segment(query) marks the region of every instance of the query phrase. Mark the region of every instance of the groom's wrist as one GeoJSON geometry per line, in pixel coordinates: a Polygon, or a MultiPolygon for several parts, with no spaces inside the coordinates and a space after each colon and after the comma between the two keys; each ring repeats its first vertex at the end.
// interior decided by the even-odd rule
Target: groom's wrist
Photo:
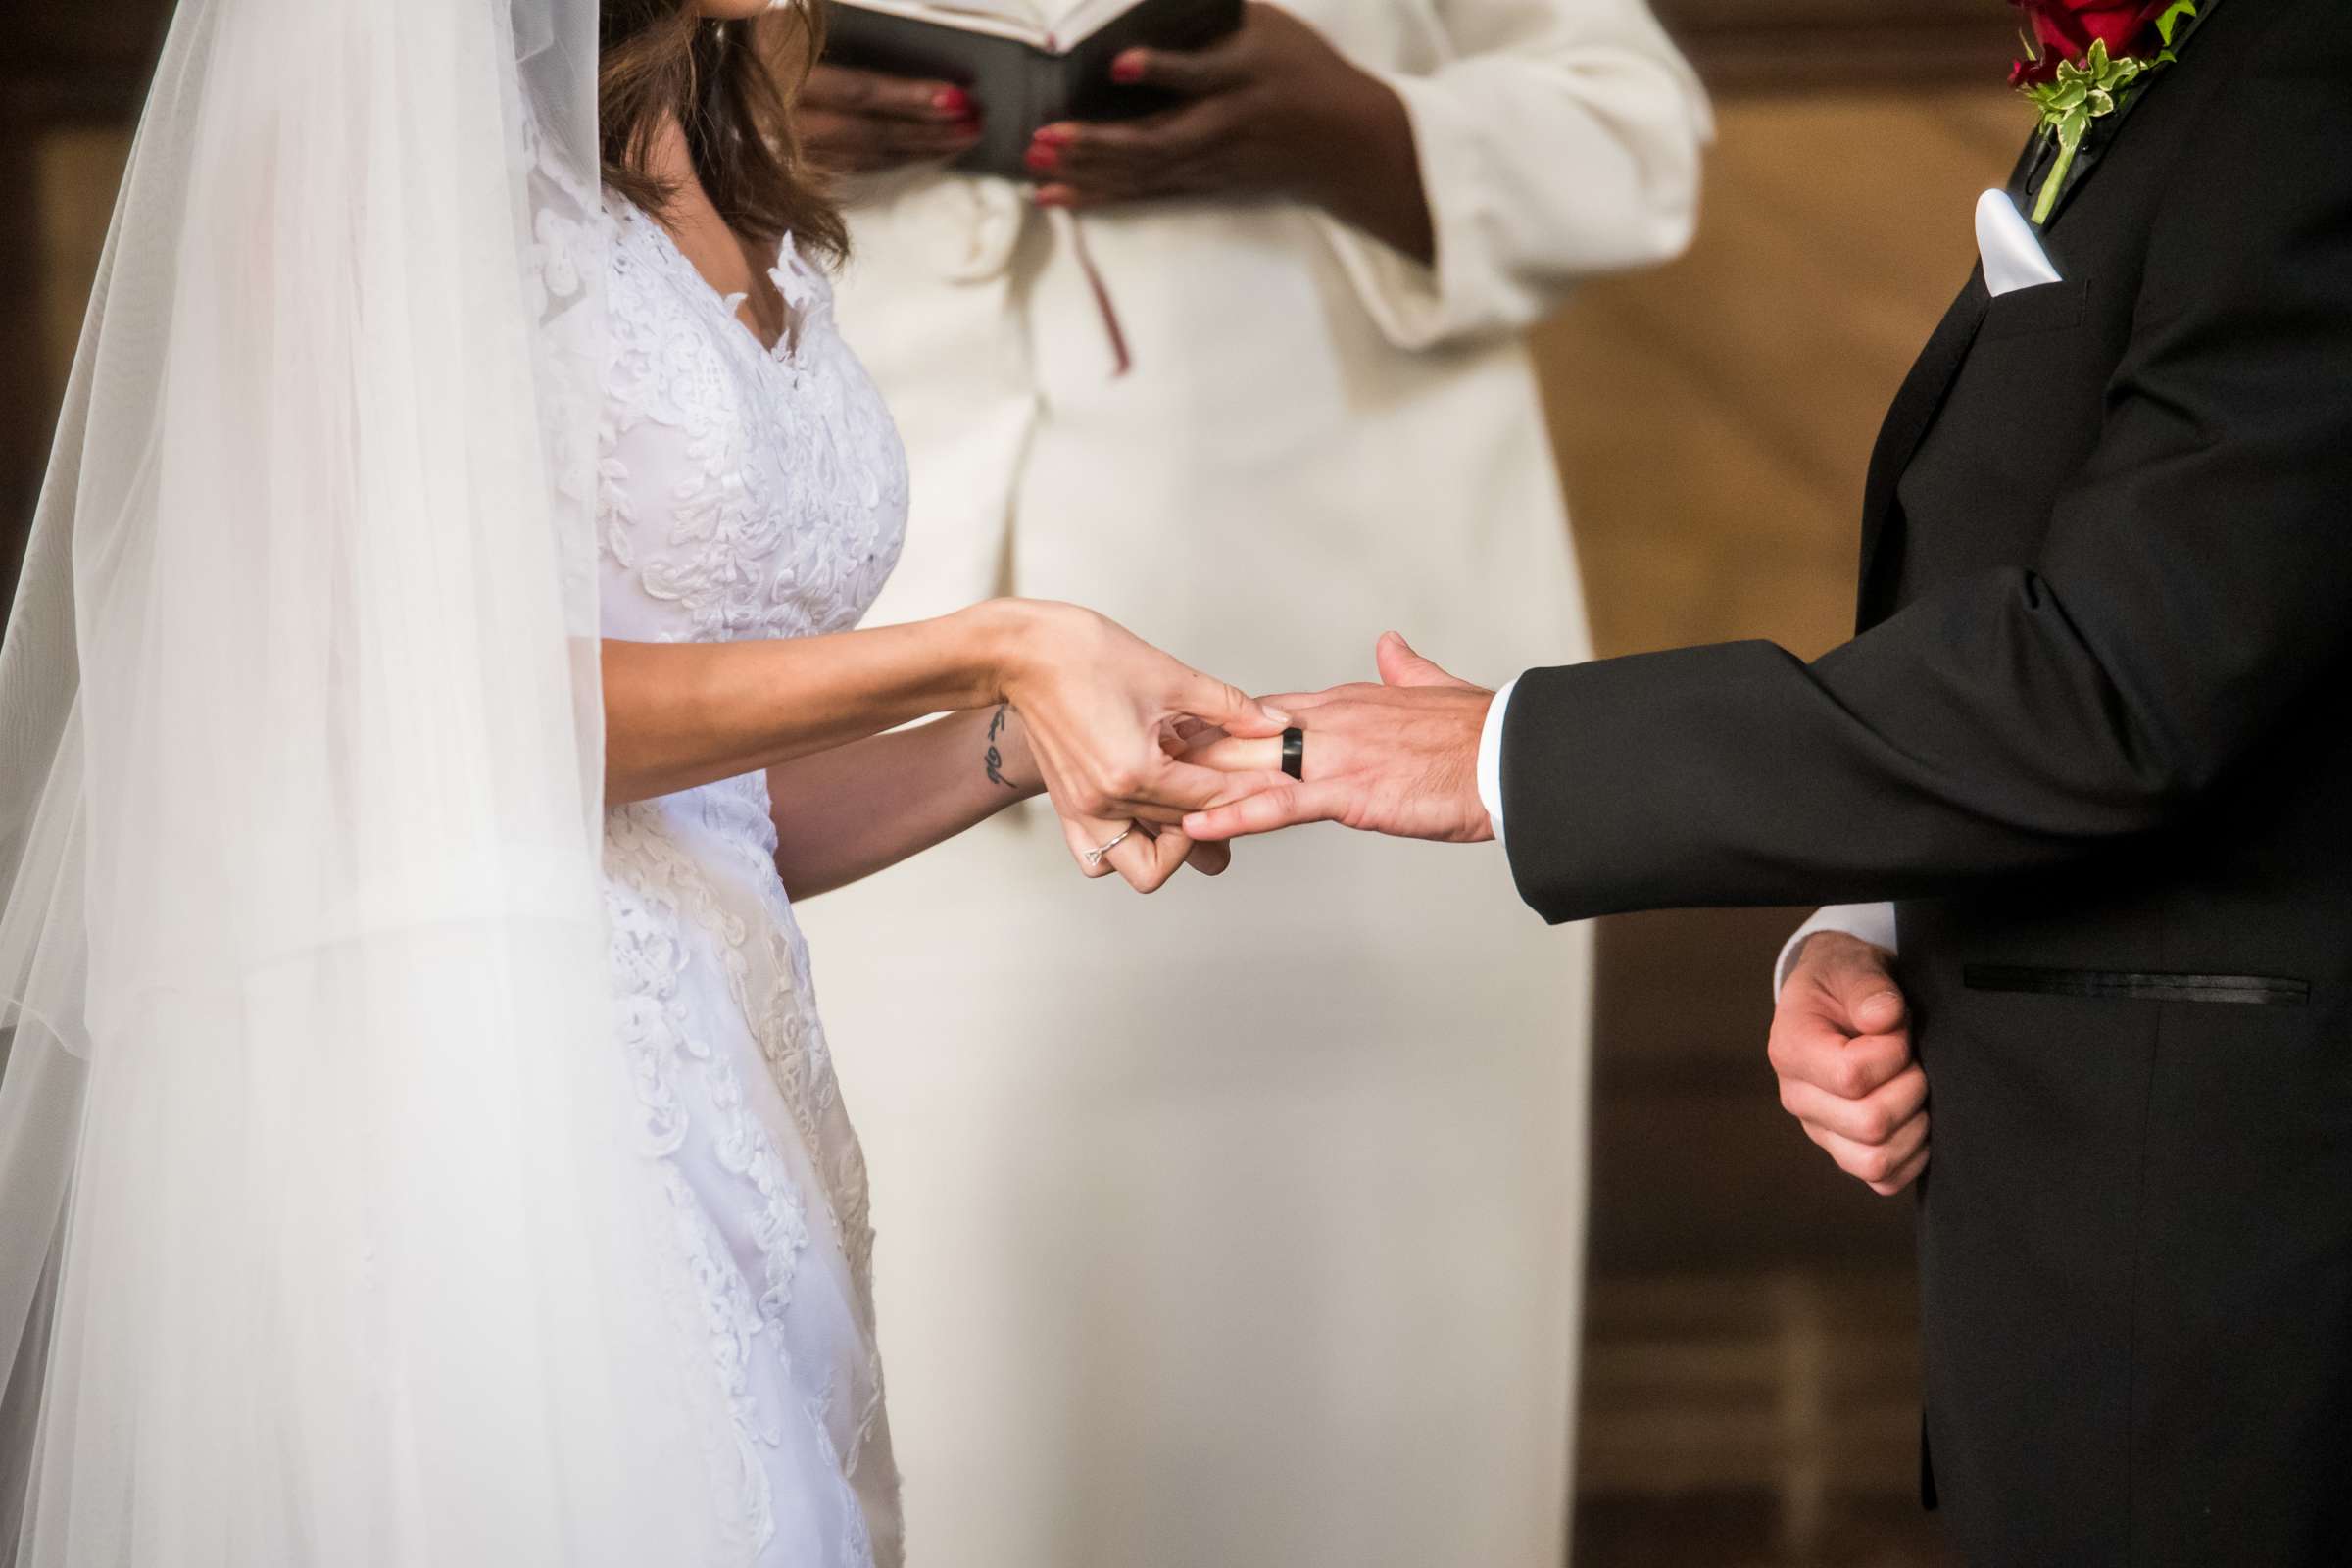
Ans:
{"type": "Polygon", "coordinates": [[[1508,705],[1519,682],[1516,677],[1496,691],[1489,707],[1482,729],[1476,765],[1477,792],[1497,843],[1505,843],[1504,811],[1502,790],[1502,743],[1508,705]]]}

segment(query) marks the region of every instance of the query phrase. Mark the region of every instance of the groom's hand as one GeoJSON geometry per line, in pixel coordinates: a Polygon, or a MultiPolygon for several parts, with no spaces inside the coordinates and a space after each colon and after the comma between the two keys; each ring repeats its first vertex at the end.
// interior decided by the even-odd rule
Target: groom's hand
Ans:
{"type": "MultiPolygon", "coordinates": [[[[1479,798],[1476,777],[1480,740],[1494,693],[1458,679],[1417,654],[1394,631],[1383,636],[1375,654],[1382,682],[1271,699],[1304,734],[1302,780],[1241,786],[1250,791],[1185,816],[1183,830],[1196,841],[1220,841],[1319,820],[1395,836],[1457,842],[1491,840],[1494,828],[1479,798]]],[[[1261,778],[1281,766],[1280,741],[1221,740],[1197,752],[1193,760],[1261,778]]]]}
{"type": "Polygon", "coordinates": [[[1892,1196],[1910,1185],[1929,1163],[1928,1082],[1912,1052],[1905,1001],[1890,972],[1888,953],[1844,932],[1821,931],[1808,938],[1780,994],[1770,1037],[1769,1058],[1780,1080],[1782,1103],[1841,1168],[1883,1196],[1892,1196]]]}

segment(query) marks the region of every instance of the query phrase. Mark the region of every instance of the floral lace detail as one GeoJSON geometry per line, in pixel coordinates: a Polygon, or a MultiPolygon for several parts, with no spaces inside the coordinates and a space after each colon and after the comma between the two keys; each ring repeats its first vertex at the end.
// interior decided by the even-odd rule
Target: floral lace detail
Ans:
{"type": "MultiPolygon", "coordinates": [[[[872,1235],[864,1159],[845,1114],[816,1003],[808,954],[774,866],[776,836],[764,775],[754,774],[613,809],[607,816],[608,906],[618,1035],[637,1088],[644,1139],[676,1211],[697,1322],[728,1399],[743,1468],[736,1503],[754,1540],[800,1568],[808,1509],[833,1519],[822,1568],[892,1568],[901,1537],[871,1303],[872,1235]]],[[[590,236],[606,270],[610,365],[594,467],[604,635],[644,642],[795,637],[848,629],[869,607],[898,557],[906,504],[906,458],[880,399],[833,327],[828,284],[785,243],[773,273],[794,324],[772,352],[747,330],[658,225],[631,208],[607,203],[590,236]]],[[[561,299],[579,234],[543,235],[547,293],[561,299]]]]}
{"type": "MultiPolygon", "coordinates": [[[[760,1117],[735,1061],[712,1042],[708,988],[698,995],[688,972],[699,958],[752,1034],[823,1190],[815,1195],[850,1270],[865,1343],[854,1348],[857,1414],[836,1421],[838,1375],[827,1372],[823,1396],[803,1396],[803,1413],[818,1424],[817,1445],[838,1468],[850,1537],[868,1542],[868,1526],[849,1485],[873,1443],[884,1396],[879,1361],[871,1342],[870,1228],[865,1219],[864,1162],[846,1121],[807,985],[808,955],[777,885],[775,903],[760,898],[757,920],[736,913],[722,888],[744,889],[731,864],[747,841],[735,832],[752,777],[613,810],[607,826],[608,913],[618,1033],[644,1111],[645,1148],[669,1165],[663,1176],[744,1459],[740,1506],[755,1541],[773,1533],[771,1490],[760,1449],[777,1449],[784,1436],[754,1399],[754,1359],[766,1346],[789,1386],[800,1387],[786,1330],[802,1259],[811,1241],[808,1213],[770,1126],[760,1117]],[[761,1275],[750,1282],[732,1260],[706,1204],[678,1168],[682,1152],[696,1138],[710,1160],[738,1183],[732,1213],[757,1246],[761,1275]],[[683,843],[704,841],[703,827],[720,831],[709,854],[721,858],[719,874],[683,843]]],[[[870,1543],[848,1560],[869,1562],[870,1543]]]]}
{"type": "Polygon", "coordinates": [[[606,497],[599,547],[636,596],[647,629],[666,640],[710,641],[807,635],[848,629],[874,600],[898,559],[907,499],[906,461],[884,404],[833,326],[830,286],[785,239],[771,275],[793,316],[793,325],[775,349],[764,348],[735,317],[736,302],[713,292],[658,223],[623,206],[612,213],[610,323],[614,364],[599,460],[606,497]]]}
{"type": "Polygon", "coordinates": [[[704,924],[722,919],[689,860],[663,836],[620,812],[609,826],[609,938],[617,985],[616,1025],[645,1112],[646,1151],[672,1163],[662,1173],[690,1272],[698,1286],[713,1359],[726,1392],[742,1453],[745,1524],[756,1542],[772,1535],[772,1500],[757,1443],[777,1446],[782,1435],[759,1417],[750,1375],[755,1338],[789,1305],[794,1268],[808,1240],[805,1211],[774,1145],[747,1103],[745,1089],[731,1062],[701,1032],[684,982],[694,954],[680,935],[688,914],[704,924]],[[756,1298],[690,1184],[674,1163],[692,1129],[679,1077],[691,1070],[715,1116],[709,1144],[718,1165],[743,1183],[763,1266],[763,1292],[756,1298]]]}
{"type": "Polygon", "coordinates": [[[763,1323],[743,1276],[729,1261],[725,1245],[683,1175],[672,1166],[662,1171],[664,1192],[669,1201],[714,1366],[726,1393],[737,1457],[735,1524],[753,1553],[764,1547],[775,1535],[774,1496],[762,1445],[771,1449],[782,1438],[761,1420],[752,1387],[753,1343],[763,1323]]]}

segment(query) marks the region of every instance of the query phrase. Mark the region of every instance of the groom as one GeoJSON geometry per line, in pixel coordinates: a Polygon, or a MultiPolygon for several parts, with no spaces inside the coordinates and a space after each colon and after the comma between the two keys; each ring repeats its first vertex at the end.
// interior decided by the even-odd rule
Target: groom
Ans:
{"type": "MultiPolygon", "coordinates": [[[[2045,54],[2028,67],[2078,151],[2042,144],[1984,218],[1984,262],[1935,333],[1886,418],[1865,496],[1858,637],[1811,665],[1753,642],[1530,671],[1494,697],[1383,639],[1380,684],[1275,700],[1304,732],[1303,780],[1189,818],[1194,837],[1224,838],[1314,820],[1439,840],[1503,838],[1520,894],[1549,921],[1666,906],[1897,900],[1900,974],[1934,1099],[1935,1157],[1920,1198],[1928,1491],[1972,1564],[2338,1564],[2352,1554],[2352,11],[2340,0],[2204,0],[2201,18],[2160,0],[2026,0],[2045,54]],[[2157,56],[2161,21],[2179,60],[2120,83],[2118,61],[2157,56]]],[[[1264,765],[1270,742],[1225,742],[1236,763],[1264,765]]]]}

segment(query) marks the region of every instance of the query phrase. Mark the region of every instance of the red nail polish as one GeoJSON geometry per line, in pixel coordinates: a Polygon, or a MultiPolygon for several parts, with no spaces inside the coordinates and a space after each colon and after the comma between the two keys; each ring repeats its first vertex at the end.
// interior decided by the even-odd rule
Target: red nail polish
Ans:
{"type": "Polygon", "coordinates": [[[1128,53],[1115,58],[1110,69],[1110,74],[1113,81],[1124,84],[1131,84],[1141,81],[1145,73],[1145,60],[1140,54],[1128,53]]]}
{"type": "Polygon", "coordinates": [[[1035,132],[1033,139],[1036,143],[1054,147],[1068,146],[1075,138],[1073,130],[1066,125],[1054,124],[1043,127],[1035,132]]]}
{"type": "Polygon", "coordinates": [[[1060,153],[1057,147],[1041,141],[1031,144],[1025,155],[1026,168],[1038,172],[1047,172],[1056,169],[1060,161],[1060,153]]]}
{"type": "Polygon", "coordinates": [[[961,88],[950,86],[935,94],[932,101],[933,107],[940,112],[955,115],[967,115],[971,109],[971,99],[961,88]]]}

